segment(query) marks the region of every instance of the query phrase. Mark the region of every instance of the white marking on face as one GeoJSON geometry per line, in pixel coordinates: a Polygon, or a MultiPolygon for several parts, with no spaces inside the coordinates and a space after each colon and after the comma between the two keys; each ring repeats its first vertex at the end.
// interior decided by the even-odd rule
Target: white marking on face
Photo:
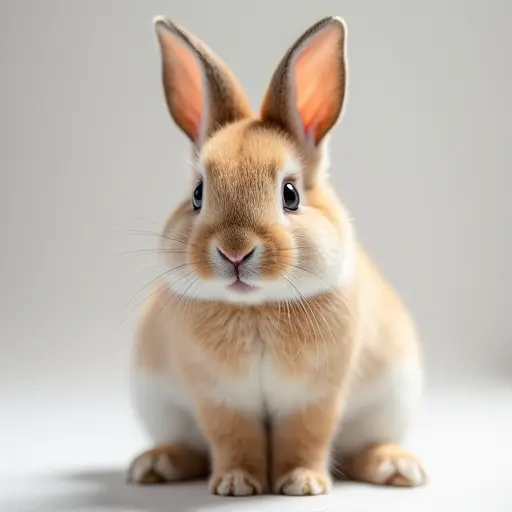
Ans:
{"type": "Polygon", "coordinates": [[[322,181],[328,180],[330,176],[329,172],[330,168],[330,155],[329,146],[330,134],[324,135],[324,139],[321,144],[321,157],[320,161],[318,165],[318,178],[322,181]]]}

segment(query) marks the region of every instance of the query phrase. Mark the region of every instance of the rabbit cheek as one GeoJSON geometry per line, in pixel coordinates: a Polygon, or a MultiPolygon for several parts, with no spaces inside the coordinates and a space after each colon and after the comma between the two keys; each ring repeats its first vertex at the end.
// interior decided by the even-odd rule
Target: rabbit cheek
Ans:
{"type": "Polygon", "coordinates": [[[200,227],[195,231],[190,240],[188,250],[188,262],[191,269],[198,278],[203,279],[212,279],[215,274],[211,260],[210,249],[214,234],[212,229],[207,227],[202,228],[200,227]]]}
{"type": "Polygon", "coordinates": [[[292,236],[284,230],[276,229],[260,237],[261,243],[263,247],[263,256],[260,268],[260,277],[262,280],[273,281],[282,278],[287,272],[290,266],[293,262],[293,256],[294,252],[292,236]]]}

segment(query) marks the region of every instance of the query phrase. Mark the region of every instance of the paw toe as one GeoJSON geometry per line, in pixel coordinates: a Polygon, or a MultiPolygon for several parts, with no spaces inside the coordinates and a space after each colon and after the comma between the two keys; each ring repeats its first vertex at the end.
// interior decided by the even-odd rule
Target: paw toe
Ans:
{"type": "Polygon", "coordinates": [[[426,483],[427,479],[421,463],[414,455],[393,444],[384,444],[372,447],[353,458],[346,461],[345,466],[350,477],[355,480],[366,482],[378,485],[385,485],[405,487],[411,487],[420,486],[426,483]]]}
{"type": "Polygon", "coordinates": [[[140,484],[152,484],[172,481],[177,478],[177,471],[170,458],[165,452],[146,452],[135,459],[130,466],[128,473],[128,481],[140,484]]]}
{"type": "Polygon", "coordinates": [[[246,496],[256,494],[260,494],[262,491],[262,487],[260,483],[246,472],[242,470],[232,470],[219,475],[214,475],[211,480],[210,485],[211,492],[222,496],[246,496]]]}
{"type": "Polygon", "coordinates": [[[331,485],[330,478],[326,475],[302,468],[298,468],[279,479],[276,485],[276,491],[286,495],[295,496],[313,495],[326,494],[330,489],[331,485]]]}
{"type": "Polygon", "coordinates": [[[378,479],[383,483],[389,485],[407,487],[419,486],[424,484],[427,479],[419,461],[411,456],[399,456],[393,459],[391,458],[382,460],[377,469],[378,479]]]}

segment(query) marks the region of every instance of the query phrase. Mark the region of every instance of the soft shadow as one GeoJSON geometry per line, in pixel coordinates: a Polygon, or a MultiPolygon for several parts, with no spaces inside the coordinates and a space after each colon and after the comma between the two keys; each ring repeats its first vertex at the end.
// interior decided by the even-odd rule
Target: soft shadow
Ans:
{"type": "Polygon", "coordinates": [[[144,486],[126,484],[125,473],[119,470],[93,470],[87,472],[60,474],[44,477],[44,489],[38,496],[30,495],[30,485],[28,485],[26,498],[16,503],[10,502],[6,511],[27,512],[167,512],[194,512],[226,506],[228,499],[234,507],[233,499],[210,495],[205,481],[188,482],[176,484],[144,486]]]}
{"type": "MultiPolygon", "coordinates": [[[[26,478],[16,484],[9,499],[0,501],[0,512],[200,512],[209,511],[222,512],[267,510],[282,512],[299,512],[324,511],[338,508],[340,498],[343,502],[352,503],[349,499],[359,501],[370,495],[368,486],[346,482],[337,482],[332,494],[324,496],[300,497],[302,498],[269,495],[235,498],[225,498],[211,495],[208,490],[206,481],[201,481],[145,486],[131,485],[125,482],[125,471],[101,469],[71,473],[59,473],[42,476],[36,475],[26,478]]],[[[381,496],[387,495],[384,490],[380,490],[381,496]]]]}

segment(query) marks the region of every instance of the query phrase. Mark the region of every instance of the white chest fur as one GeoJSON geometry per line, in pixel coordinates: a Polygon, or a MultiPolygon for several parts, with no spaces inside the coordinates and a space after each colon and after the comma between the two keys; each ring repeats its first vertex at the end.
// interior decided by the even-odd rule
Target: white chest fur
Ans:
{"type": "MultiPolygon", "coordinates": [[[[399,439],[405,427],[409,422],[421,391],[421,372],[416,361],[404,361],[370,384],[355,386],[351,391],[343,419],[343,435],[336,442],[341,452],[351,452],[359,449],[378,435],[389,440],[399,439]]],[[[285,377],[278,371],[270,354],[255,350],[250,359],[249,370],[242,378],[219,376],[202,390],[204,398],[223,403],[257,417],[262,417],[267,414],[274,418],[289,413],[321,398],[321,392],[314,384],[314,379],[310,381],[285,377]]],[[[136,368],[133,375],[132,388],[135,408],[147,432],[156,443],[186,442],[200,448],[206,447],[206,441],[196,420],[190,391],[178,375],[154,376],[136,368]]]]}
{"type": "MultiPolygon", "coordinates": [[[[200,390],[203,399],[228,405],[255,417],[263,418],[269,415],[274,418],[293,411],[310,402],[319,398],[320,392],[306,380],[283,377],[276,369],[275,360],[259,348],[251,354],[247,371],[243,377],[235,378],[216,373],[213,379],[208,379],[209,384],[200,390]]],[[[135,367],[132,376],[132,393],[135,409],[146,431],[156,444],[179,442],[186,442],[199,448],[206,447],[206,441],[196,420],[192,396],[184,381],[177,374],[155,376],[135,367]]]]}
{"type": "Polygon", "coordinates": [[[239,378],[216,376],[216,384],[208,390],[209,397],[255,416],[262,416],[267,415],[273,416],[293,411],[312,401],[316,400],[321,396],[320,391],[305,378],[295,378],[283,375],[282,370],[278,369],[275,361],[271,353],[260,348],[254,350],[249,359],[247,372],[239,378]]]}

